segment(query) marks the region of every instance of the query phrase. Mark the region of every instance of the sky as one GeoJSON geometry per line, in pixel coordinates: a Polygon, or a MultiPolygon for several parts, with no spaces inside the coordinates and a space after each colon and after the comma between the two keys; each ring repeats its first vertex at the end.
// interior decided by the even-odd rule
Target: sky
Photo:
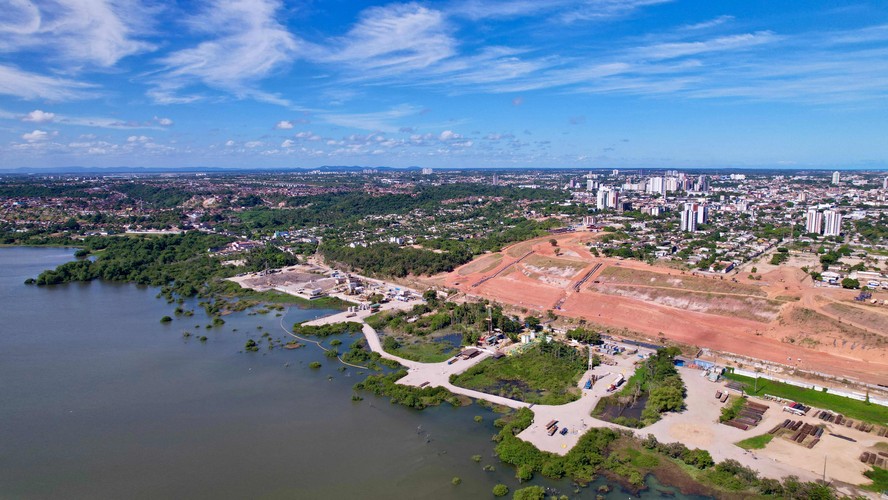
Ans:
{"type": "Polygon", "coordinates": [[[455,167],[678,168],[888,168],[888,2],[611,0],[460,0],[417,2],[230,0],[0,0],[0,168],[81,166],[206,167],[270,168],[331,165],[455,167]]]}

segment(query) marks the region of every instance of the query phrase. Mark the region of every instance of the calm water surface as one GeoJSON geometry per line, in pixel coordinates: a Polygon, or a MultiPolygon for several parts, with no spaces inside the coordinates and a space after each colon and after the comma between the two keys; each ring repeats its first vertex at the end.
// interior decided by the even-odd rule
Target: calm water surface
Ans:
{"type": "MultiPolygon", "coordinates": [[[[0,248],[0,481],[0,498],[292,498],[433,499],[492,498],[491,489],[498,481],[519,489],[513,469],[495,459],[490,439],[496,415],[475,405],[458,409],[445,406],[417,412],[365,394],[365,401],[351,402],[352,386],[361,376],[352,367],[342,372],[314,346],[292,351],[263,349],[258,353],[241,353],[247,338],[259,339],[264,331],[283,339],[276,313],[264,315],[232,314],[223,327],[206,329],[209,320],[195,303],[186,303],[196,314],[163,325],[158,320],[176,307],[156,297],[157,289],[99,282],[48,287],[25,286],[23,280],[71,259],[72,250],[44,248],[0,248]],[[181,335],[186,331],[209,337],[206,343],[181,335]],[[307,368],[312,360],[324,363],[319,371],[307,368]],[[496,472],[483,472],[484,464],[494,464],[496,472]],[[470,460],[475,453],[484,457],[479,465],[470,460]],[[458,475],[464,482],[456,487],[449,482],[458,475]],[[485,418],[482,424],[472,421],[476,414],[485,418]]],[[[595,498],[597,483],[575,495],[569,482],[533,481],[577,498],[595,498]]],[[[283,319],[285,325],[326,314],[331,311],[291,308],[283,319]]],[[[641,498],[663,497],[657,486],[641,498]]],[[[606,498],[631,498],[617,489],[606,498]]]]}

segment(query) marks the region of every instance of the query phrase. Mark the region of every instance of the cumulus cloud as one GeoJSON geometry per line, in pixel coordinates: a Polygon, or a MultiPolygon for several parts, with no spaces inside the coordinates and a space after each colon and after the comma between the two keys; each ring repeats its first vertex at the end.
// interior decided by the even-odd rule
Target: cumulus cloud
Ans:
{"type": "Polygon", "coordinates": [[[458,140],[463,136],[450,130],[444,130],[439,136],[439,140],[444,141],[458,140]]]}
{"type": "Polygon", "coordinates": [[[281,120],[283,121],[279,121],[275,126],[275,129],[283,130],[287,129],[291,129],[295,126],[294,125],[291,121],[285,120],[281,120]]]}
{"type": "Polygon", "coordinates": [[[29,122],[37,123],[41,123],[52,122],[56,115],[50,112],[45,112],[40,109],[32,111],[23,117],[22,116],[22,121],[29,122]]]}
{"type": "Polygon", "coordinates": [[[232,147],[235,145],[235,141],[231,140],[228,140],[225,142],[225,146],[228,147],[232,147]]]}
{"type": "Polygon", "coordinates": [[[24,140],[30,143],[39,142],[48,139],[49,133],[42,130],[36,129],[31,132],[23,134],[21,137],[24,140]]]}
{"type": "Polygon", "coordinates": [[[150,141],[150,137],[142,135],[140,136],[136,136],[135,135],[127,137],[127,142],[132,143],[145,143],[149,141],[150,141]]]}
{"type": "Polygon", "coordinates": [[[312,141],[318,141],[322,139],[319,135],[309,131],[302,131],[294,134],[294,138],[312,141]]]}
{"type": "Polygon", "coordinates": [[[295,141],[289,139],[285,139],[281,144],[281,147],[284,148],[290,148],[294,146],[295,145],[295,141]]]}
{"type": "Polygon", "coordinates": [[[156,116],[154,116],[153,120],[159,125],[164,127],[171,126],[174,124],[173,120],[169,118],[160,118],[156,116]]]}

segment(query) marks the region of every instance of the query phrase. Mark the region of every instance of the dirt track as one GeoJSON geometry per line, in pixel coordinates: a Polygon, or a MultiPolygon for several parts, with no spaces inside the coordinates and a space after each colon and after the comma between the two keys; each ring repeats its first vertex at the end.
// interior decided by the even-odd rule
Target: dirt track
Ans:
{"type": "MultiPolygon", "coordinates": [[[[888,384],[888,308],[867,308],[868,320],[864,322],[855,317],[841,318],[830,305],[839,302],[855,307],[850,300],[856,292],[838,289],[815,288],[810,278],[801,270],[782,266],[762,276],[760,280],[751,280],[744,276],[708,276],[648,265],[642,262],[595,257],[585,244],[599,236],[593,233],[577,232],[543,237],[515,244],[500,253],[483,256],[451,273],[434,277],[429,282],[458,289],[470,296],[482,297],[540,313],[553,309],[560,316],[584,319],[603,326],[629,330],[654,342],[661,336],[680,343],[731,353],[873,383],[888,384]],[[596,281],[608,269],[619,269],[627,282],[623,286],[639,285],[653,273],[669,278],[656,280],[658,287],[702,298],[695,311],[632,298],[598,293],[596,281]],[[720,293],[734,297],[779,300],[779,318],[766,322],[749,319],[757,311],[733,311],[719,306],[720,293]],[[572,286],[599,263],[603,264],[577,293],[572,286]],[[508,267],[506,271],[476,286],[471,286],[508,267]],[[533,256],[517,263],[518,258],[533,250],[533,256]],[[666,282],[678,283],[673,287],[661,285],[666,282]],[[555,247],[548,242],[551,238],[558,240],[555,247]],[[705,309],[707,299],[712,307],[705,309]],[[878,318],[886,319],[880,326],[878,318]]],[[[610,285],[619,284],[619,280],[601,278],[610,285]]]]}

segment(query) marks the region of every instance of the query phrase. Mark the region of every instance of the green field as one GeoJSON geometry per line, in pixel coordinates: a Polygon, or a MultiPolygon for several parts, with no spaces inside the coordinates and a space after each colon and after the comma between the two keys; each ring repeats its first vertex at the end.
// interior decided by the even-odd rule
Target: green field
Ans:
{"type": "Polygon", "coordinates": [[[809,389],[802,388],[774,381],[763,379],[758,379],[758,391],[754,391],[755,385],[755,379],[731,373],[726,373],[726,378],[743,383],[748,394],[760,396],[767,394],[788,399],[807,405],[840,413],[845,416],[850,418],[881,425],[888,425],[888,407],[882,406],[809,389]]]}
{"type": "Polygon", "coordinates": [[[775,437],[771,434],[763,434],[765,435],[756,436],[742,440],[734,444],[740,447],[747,450],[761,449],[765,448],[768,443],[775,437]]]}
{"type": "Polygon", "coordinates": [[[585,372],[587,365],[587,354],[559,343],[541,343],[520,354],[499,359],[488,358],[461,374],[451,378],[451,383],[463,387],[531,403],[557,405],[567,403],[578,399],[580,392],[577,386],[580,376],[585,372]]]}
{"type": "Polygon", "coordinates": [[[432,338],[422,337],[411,339],[398,338],[398,347],[393,349],[391,345],[384,346],[385,351],[409,360],[425,363],[435,363],[445,361],[459,353],[460,347],[453,346],[450,342],[436,341],[432,338]]]}

